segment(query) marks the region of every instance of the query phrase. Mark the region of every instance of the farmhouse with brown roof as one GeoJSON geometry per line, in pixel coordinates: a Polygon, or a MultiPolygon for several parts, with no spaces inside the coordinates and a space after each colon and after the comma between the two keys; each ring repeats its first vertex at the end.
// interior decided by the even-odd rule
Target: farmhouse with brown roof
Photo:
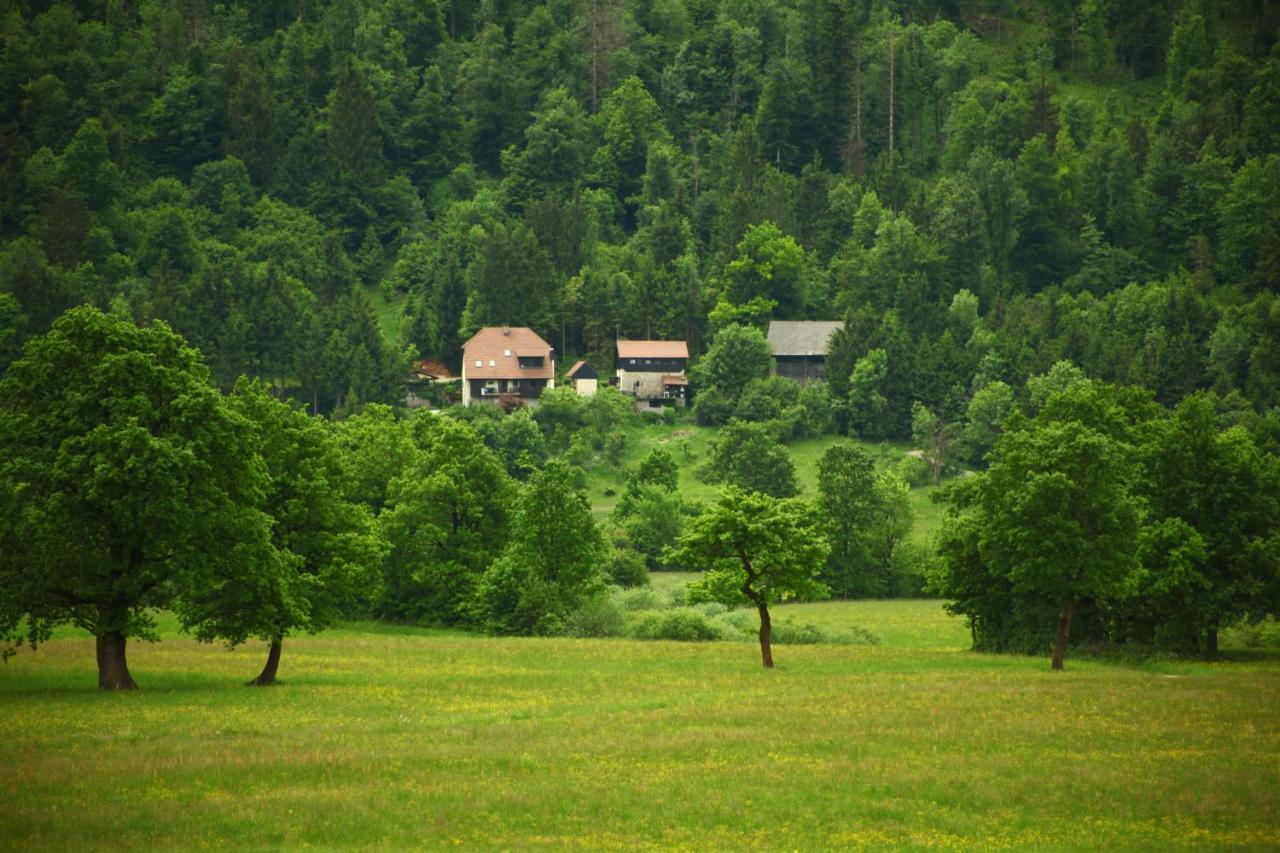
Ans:
{"type": "Polygon", "coordinates": [[[487,327],[479,331],[463,345],[463,405],[475,400],[496,401],[504,397],[526,401],[538,399],[545,389],[554,387],[554,349],[528,327],[487,327]]]}
{"type": "Polygon", "coordinates": [[[650,405],[659,405],[666,400],[682,406],[686,401],[687,381],[685,374],[689,357],[686,341],[632,341],[619,340],[617,344],[618,358],[618,389],[625,394],[634,396],[638,401],[649,401],[650,405]]]}

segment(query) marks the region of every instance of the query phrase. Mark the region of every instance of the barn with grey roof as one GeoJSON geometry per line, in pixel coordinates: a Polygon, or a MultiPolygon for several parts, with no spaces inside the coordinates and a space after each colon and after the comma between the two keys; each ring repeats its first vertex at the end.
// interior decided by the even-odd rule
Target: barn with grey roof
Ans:
{"type": "Polygon", "coordinates": [[[771,321],[768,331],[768,339],[773,352],[773,375],[792,379],[802,384],[825,379],[825,364],[831,335],[844,324],[840,321],[771,321]]]}

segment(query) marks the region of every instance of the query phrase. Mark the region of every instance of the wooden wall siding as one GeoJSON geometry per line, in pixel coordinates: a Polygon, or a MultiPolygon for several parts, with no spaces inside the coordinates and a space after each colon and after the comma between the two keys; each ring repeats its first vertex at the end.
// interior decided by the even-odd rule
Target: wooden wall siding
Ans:
{"type": "Polygon", "coordinates": [[[619,369],[631,372],[649,372],[665,374],[681,373],[687,368],[687,359],[651,359],[647,360],[643,359],[619,359],[618,364],[619,369]]]}
{"type": "Polygon", "coordinates": [[[825,378],[825,358],[814,356],[775,356],[775,375],[794,380],[803,384],[808,382],[821,380],[825,378]]]}

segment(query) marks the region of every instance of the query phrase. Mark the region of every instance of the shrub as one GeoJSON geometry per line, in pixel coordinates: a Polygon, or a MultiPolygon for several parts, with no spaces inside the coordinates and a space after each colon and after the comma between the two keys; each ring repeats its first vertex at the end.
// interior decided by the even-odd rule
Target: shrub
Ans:
{"type": "Polygon", "coordinates": [[[794,435],[799,439],[816,437],[834,432],[836,427],[834,409],[827,384],[823,382],[816,382],[805,386],[800,393],[798,417],[795,424],[794,435]]]}
{"type": "Polygon", "coordinates": [[[1223,644],[1243,646],[1247,648],[1280,648],[1280,623],[1273,617],[1269,616],[1262,620],[1255,622],[1244,621],[1223,631],[1223,644]]]}
{"type": "Polygon", "coordinates": [[[642,554],[629,548],[614,548],[605,566],[605,573],[611,583],[624,588],[648,586],[649,582],[649,576],[645,558],[642,554]]]}
{"type": "Polygon", "coordinates": [[[584,469],[594,467],[597,460],[596,452],[588,436],[583,433],[576,433],[569,441],[569,446],[564,452],[564,459],[571,464],[584,469]]]}
{"type": "Polygon", "coordinates": [[[627,442],[627,434],[620,430],[615,430],[607,434],[603,442],[602,449],[604,457],[609,464],[616,467],[621,464],[626,452],[627,442]]]}
{"type": "Polygon", "coordinates": [[[760,422],[779,419],[787,409],[799,405],[801,392],[798,383],[782,377],[755,378],[748,383],[739,399],[734,416],[745,421],[760,422]]]}
{"type": "Polygon", "coordinates": [[[613,598],[620,608],[626,611],[633,611],[656,610],[661,608],[662,604],[658,593],[651,588],[641,587],[640,588],[624,589],[617,590],[613,594],[613,598]]]}
{"type": "Polygon", "coordinates": [[[880,641],[878,637],[862,628],[852,626],[840,629],[834,629],[814,624],[783,619],[773,622],[772,627],[773,642],[777,644],[790,645],[834,644],[845,645],[878,645],[880,641]]]}
{"type": "Polygon", "coordinates": [[[708,388],[699,393],[693,405],[694,418],[699,425],[706,426],[722,425],[734,414],[735,404],[733,398],[729,394],[714,388],[708,388]]]}
{"type": "Polygon", "coordinates": [[[614,637],[621,636],[625,629],[625,617],[622,609],[612,597],[607,594],[599,594],[584,601],[566,617],[564,625],[564,634],[573,637],[614,637]]]}
{"type": "Polygon", "coordinates": [[[630,632],[633,637],[644,640],[706,641],[716,640],[725,638],[725,627],[695,608],[683,607],[664,611],[645,611],[631,625],[630,632]]]}
{"type": "Polygon", "coordinates": [[[905,455],[891,465],[891,469],[912,487],[920,487],[932,483],[932,473],[926,460],[919,456],[905,455]]]}

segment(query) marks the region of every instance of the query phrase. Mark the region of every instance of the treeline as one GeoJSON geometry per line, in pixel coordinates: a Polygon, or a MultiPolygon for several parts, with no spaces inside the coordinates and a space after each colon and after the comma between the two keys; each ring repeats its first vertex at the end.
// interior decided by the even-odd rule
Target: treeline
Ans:
{"type": "MultiPolygon", "coordinates": [[[[224,396],[197,353],[167,327],[81,307],[58,319],[50,333],[31,340],[0,382],[0,533],[9,544],[0,558],[0,636],[5,654],[49,640],[56,625],[71,624],[95,635],[101,688],[134,688],[124,652],[129,638],[154,638],[156,609],[170,609],[195,637],[235,645],[257,637],[269,645],[259,685],[275,682],[285,637],[361,617],[517,635],[631,636],[643,639],[741,639],[748,626],[723,608],[756,607],[763,662],[772,666],[772,605],[787,600],[920,594],[925,582],[970,620],[977,649],[1040,652],[1056,639],[1055,666],[1060,666],[1069,640],[1213,655],[1223,627],[1280,613],[1280,457],[1261,449],[1245,426],[1225,426],[1220,400],[1210,392],[1189,396],[1170,412],[1143,389],[1094,381],[1066,361],[1027,383],[1028,401],[955,439],[972,453],[976,436],[990,442],[985,471],[955,480],[937,557],[909,543],[911,512],[903,466],[886,466],[853,441],[830,445],[819,462],[816,500],[798,499],[794,466],[781,444],[794,424],[793,407],[762,402],[799,392],[785,379],[753,378],[739,399],[764,417],[727,421],[700,476],[726,485],[709,505],[680,497],[678,459],[657,447],[626,471],[624,490],[605,526],[597,523],[583,491],[586,468],[618,467],[637,416],[630,401],[610,388],[589,399],[563,388],[550,391],[536,413],[479,406],[403,417],[376,403],[340,421],[312,416],[244,377],[224,396]],[[647,585],[651,568],[702,569],[704,576],[664,610],[652,598],[620,596],[615,588],[647,585]]],[[[916,425],[936,472],[945,461],[942,426],[917,404],[916,425]]],[[[783,623],[786,642],[873,642],[783,623]]]]}
{"type": "Polygon", "coordinates": [[[1159,406],[1145,389],[1096,382],[1065,361],[1029,383],[1030,405],[1007,418],[988,458],[989,469],[948,488],[954,503],[939,539],[940,562],[931,580],[934,589],[951,600],[950,611],[968,616],[976,650],[1038,652],[1054,647],[1053,668],[1061,668],[1069,640],[1084,645],[1132,645],[1140,649],[1217,656],[1219,631],[1243,619],[1256,620],[1280,614],[1280,457],[1260,449],[1248,430],[1239,425],[1224,427],[1220,400],[1209,391],[1188,396],[1170,411],[1159,406]]]}
{"type": "Polygon", "coordinates": [[[415,353],[458,363],[460,341],[483,324],[528,324],[568,355],[609,368],[616,336],[684,339],[700,355],[726,326],[785,318],[848,318],[848,332],[831,372],[840,426],[866,436],[909,436],[915,401],[952,422],[989,381],[1016,387],[1065,357],[1103,380],[1143,385],[1166,404],[1208,387],[1261,415],[1278,405],[1274,292],[1280,232],[1280,61],[1271,54],[1280,18],[1272,4],[1226,0],[1006,4],[1002,2],[702,2],[631,0],[556,5],[453,2],[93,3],[11,4],[1,23],[0,130],[7,142],[0,169],[0,360],[11,361],[22,342],[79,302],[165,320],[199,346],[222,388],[243,373],[266,378],[321,411],[356,412],[367,401],[397,402],[406,361],[415,353]],[[400,332],[389,346],[379,322],[400,332]]]}

